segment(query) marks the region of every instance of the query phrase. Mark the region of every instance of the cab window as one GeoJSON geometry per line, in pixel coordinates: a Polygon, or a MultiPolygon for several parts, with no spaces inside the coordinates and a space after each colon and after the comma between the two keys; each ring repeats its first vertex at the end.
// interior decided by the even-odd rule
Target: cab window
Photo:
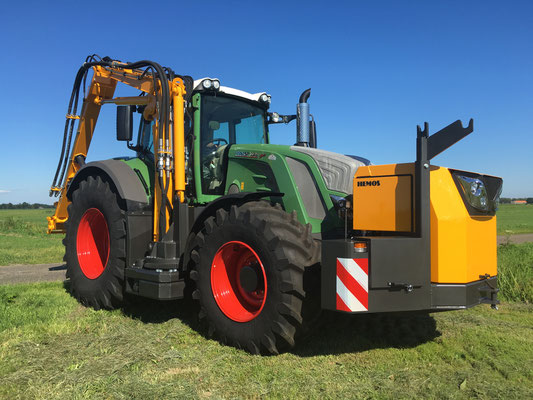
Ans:
{"type": "Polygon", "coordinates": [[[209,95],[203,95],[201,106],[201,128],[200,154],[202,173],[202,192],[206,194],[222,194],[224,181],[225,167],[225,151],[228,145],[235,144],[248,144],[255,143],[262,144],[266,142],[265,110],[249,102],[235,98],[229,97],[209,95]]]}

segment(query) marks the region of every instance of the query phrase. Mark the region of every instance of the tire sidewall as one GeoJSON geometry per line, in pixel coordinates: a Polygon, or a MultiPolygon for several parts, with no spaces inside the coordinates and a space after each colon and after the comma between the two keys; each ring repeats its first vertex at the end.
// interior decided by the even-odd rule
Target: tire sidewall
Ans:
{"type": "Polygon", "coordinates": [[[261,340],[254,334],[264,332],[271,327],[273,321],[280,317],[275,306],[280,303],[283,295],[278,289],[280,276],[275,270],[277,262],[274,252],[269,249],[264,236],[259,234],[253,224],[245,225],[240,221],[234,223],[227,219],[222,226],[214,225],[213,231],[209,233],[209,237],[202,249],[198,266],[199,279],[196,284],[201,294],[200,302],[203,306],[208,318],[223,332],[232,332],[232,336],[240,343],[245,343],[250,340],[261,340]],[[216,253],[222,246],[231,241],[240,241],[251,247],[257,254],[264,268],[267,282],[267,289],[266,298],[263,308],[259,314],[251,320],[246,322],[238,322],[231,319],[224,314],[218,305],[214,297],[211,285],[211,268],[216,253]]]}
{"type": "Polygon", "coordinates": [[[106,184],[106,190],[94,190],[98,184],[89,182],[85,185],[81,185],[73,196],[73,201],[69,211],[69,219],[67,235],[67,244],[66,258],[68,273],[71,281],[71,285],[74,289],[79,297],[84,298],[94,296],[96,293],[105,291],[105,286],[107,282],[117,276],[123,266],[120,262],[120,249],[124,244],[124,238],[118,238],[115,232],[117,231],[117,220],[121,221],[121,211],[116,202],[116,197],[113,202],[111,198],[116,196],[110,192],[106,184]],[[102,273],[97,278],[93,279],[88,278],[83,272],[80,266],[77,253],[77,238],[79,226],[82,218],[86,211],[92,208],[94,208],[102,213],[106,221],[109,235],[109,254],[107,263],[102,273]]]}

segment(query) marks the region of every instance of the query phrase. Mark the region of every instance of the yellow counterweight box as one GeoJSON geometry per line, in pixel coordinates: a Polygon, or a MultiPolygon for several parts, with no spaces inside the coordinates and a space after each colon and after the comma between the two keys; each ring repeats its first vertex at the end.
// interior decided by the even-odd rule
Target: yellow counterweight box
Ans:
{"type": "MultiPolygon", "coordinates": [[[[431,279],[432,283],[466,283],[479,280],[481,275],[489,274],[491,276],[497,275],[496,250],[496,215],[470,215],[449,169],[431,165],[430,175],[431,279]]],[[[359,230],[385,232],[389,234],[414,234],[416,224],[414,163],[359,167],[354,178],[353,215],[353,229],[359,230]]]]}

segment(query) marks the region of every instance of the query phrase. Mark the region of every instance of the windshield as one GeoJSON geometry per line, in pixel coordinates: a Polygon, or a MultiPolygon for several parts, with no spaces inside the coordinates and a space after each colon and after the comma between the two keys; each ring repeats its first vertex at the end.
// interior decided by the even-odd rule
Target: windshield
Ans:
{"type": "Polygon", "coordinates": [[[208,96],[204,95],[202,98],[202,124],[201,128],[202,144],[206,144],[213,141],[223,144],[235,144],[266,143],[266,134],[264,118],[265,110],[250,103],[231,98],[219,96],[208,96]]]}
{"type": "Polygon", "coordinates": [[[265,110],[251,103],[230,97],[203,95],[201,105],[201,130],[200,153],[202,168],[202,188],[204,193],[219,194],[223,190],[224,172],[224,151],[230,144],[267,144],[267,132],[265,124],[265,110]]]}

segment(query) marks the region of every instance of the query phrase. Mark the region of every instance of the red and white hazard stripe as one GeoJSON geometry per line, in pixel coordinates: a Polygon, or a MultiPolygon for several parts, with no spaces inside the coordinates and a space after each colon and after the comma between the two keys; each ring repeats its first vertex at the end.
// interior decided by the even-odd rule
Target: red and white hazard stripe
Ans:
{"type": "Polygon", "coordinates": [[[337,258],[336,277],[336,306],[337,310],[352,312],[368,311],[368,258],[355,259],[349,258],[337,258]]]}

